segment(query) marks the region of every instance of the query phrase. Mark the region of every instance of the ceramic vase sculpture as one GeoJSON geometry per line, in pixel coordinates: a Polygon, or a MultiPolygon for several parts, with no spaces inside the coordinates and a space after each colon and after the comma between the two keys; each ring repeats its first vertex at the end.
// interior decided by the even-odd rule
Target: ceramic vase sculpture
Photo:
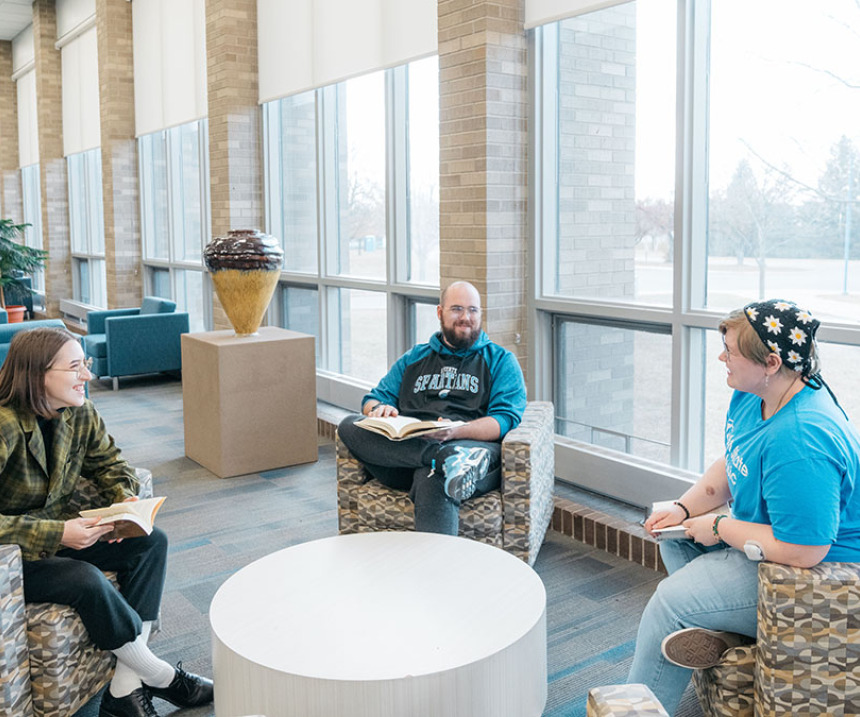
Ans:
{"type": "Polygon", "coordinates": [[[219,299],[238,337],[256,334],[278,281],[283,260],[283,252],[275,238],[255,229],[230,230],[227,236],[214,238],[204,249],[204,262],[211,275],[219,299]]]}

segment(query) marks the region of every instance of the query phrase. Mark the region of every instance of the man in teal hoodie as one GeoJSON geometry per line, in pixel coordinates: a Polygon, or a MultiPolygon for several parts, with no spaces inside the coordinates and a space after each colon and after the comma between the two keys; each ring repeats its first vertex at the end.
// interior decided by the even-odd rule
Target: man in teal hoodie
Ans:
{"type": "Polygon", "coordinates": [[[437,311],[441,329],[426,343],[417,345],[399,358],[378,385],[362,399],[363,416],[409,416],[424,420],[448,419],[465,423],[403,441],[393,441],[354,425],[362,416],[350,415],[339,424],[338,432],[342,441],[376,479],[388,487],[409,491],[415,506],[415,530],[457,535],[461,502],[500,487],[501,439],[520,422],[527,401],[523,374],[513,354],[491,341],[482,330],[480,294],[469,282],[455,282],[443,291],[437,311]]]}

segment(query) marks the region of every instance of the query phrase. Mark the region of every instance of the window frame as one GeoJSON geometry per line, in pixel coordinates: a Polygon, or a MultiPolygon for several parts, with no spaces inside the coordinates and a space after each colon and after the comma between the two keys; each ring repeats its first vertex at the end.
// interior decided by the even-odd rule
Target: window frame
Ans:
{"type": "Polygon", "coordinates": [[[69,243],[72,268],[73,299],[85,305],[107,309],[107,293],[101,153],[100,147],[85,151],[66,156],[67,184],[69,203],[69,243]],[[82,286],[81,269],[86,264],[87,286],[82,286]],[[76,194],[83,200],[78,201],[76,194]]]}
{"type": "MultiPolygon", "coordinates": [[[[711,0],[678,0],[677,31],[675,204],[672,305],[663,307],[594,298],[569,298],[551,294],[547,280],[552,266],[558,214],[554,192],[558,169],[556,148],[557,66],[553,57],[559,34],[555,22],[530,31],[530,170],[529,207],[531,285],[529,291],[530,340],[535,358],[528,373],[535,398],[552,401],[555,395],[556,349],[553,340],[554,321],[585,319],[610,326],[622,322],[634,328],[657,327],[672,338],[672,384],[662,388],[671,392],[671,464],[664,464],[556,436],[556,475],[560,480],[646,508],[655,500],[678,496],[695,481],[712,457],[703,455],[704,375],[715,368],[710,356],[703,362],[705,330],[716,330],[725,312],[704,309],[707,274],[706,245],[693,239],[707,233],[708,53],[711,0]]],[[[817,333],[820,341],[860,347],[860,325],[829,322],[817,333]]]]}
{"type": "MultiPolygon", "coordinates": [[[[409,239],[408,210],[408,64],[384,70],[386,133],[385,205],[386,217],[386,279],[377,279],[338,274],[336,263],[338,248],[337,138],[337,84],[313,90],[316,114],[317,180],[317,273],[282,270],[278,291],[284,287],[317,289],[319,305],[319,365],[317,371],[317,394],[319,399],[352,410],[358,410],[361,399],[375,384],[331,370],[340,349],[337,303],[330,298],[338,290],[372,291],[385,295],[386,315],[386,361],[388,366],[413,345],[414,329],[410,325],[412,303],[438,304],[439,285],[408,281],[408,243],[409,239]]],[[[263,105],[266,218],[267,231],[274,233],[282,223],[273,213],[277,211],[282,163],[279,99],[263,105]]],[[[269,308],[269,324],[281,326],[285,324],[280,297],[269,308]]]]}
{"type": "Polygon", "coordinates": [[[138,138],[138,150],[140,158],[139,179],[141,190],[141,238],[145,294],[153,294],[156,289],[155,272],[167,271],[169,275],[170,296],[162,297],[175,301],[179,311],[188,311],[185,294],[180,291],[181,272],[196,272],[202,275],[202,314],[201,321],[203,330],[211,330],[213,323],[212,305],[213,301],[213,288],[211,279],[203,264],[202,253],[211,235],[208,134],[208,119],[203,119],[151,133],[138,138]],[[181,175],[183,161],[181,132],[190,125],[197,125],[198,190],[200,199],[200,258],[195,260],[182,259],[186,243],[181,175]],[[150,156],[150,150],[144,148],[144,142],[162,141],[164,150],[166,193],[167,199],[166,216],[161,218],[167,228],[167,257],[152,256],[150,236],[154,230],[155,215],[149,209],[155,205],[145,195],[153,186],[152,166],[143,159],[150,156]]]}

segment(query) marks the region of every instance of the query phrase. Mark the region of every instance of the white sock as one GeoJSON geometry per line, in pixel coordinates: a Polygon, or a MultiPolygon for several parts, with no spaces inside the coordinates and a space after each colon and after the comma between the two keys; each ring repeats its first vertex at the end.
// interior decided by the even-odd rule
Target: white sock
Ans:
{"type": "MultiPolygon", "coordinates": [[[[160,688],[167,687],[176,675],[173,667],[153,654],[146,644],[151,628],[151,622],[144,622],[141,634],[133,641],[127,643],[112,651],[118,659],[118,668],[121,662],[133,671],[140,681],[150,686],[160,688]]],[[[111,692],[115,697],[123,696],[114,692],[112,680],[111,687],[111,692]]]]}
{"type": "Polygon", "coordinates": [[[142,686],[141,680],[133,669],[117,658],[115,670],[109,686],[109,690],[112,696],[118,698],[127,696],[142,686]]]}
{"type": "MultiPolygon", "coordinates": [[[[120,698],[128,695],[142,686],[141,680],[131,667],[118,658],[117,661],[114,675],[109,686],[110,693],[115,697],[120,698]]],[[[145,621],[142,625],[141,640],[146,644],[151,631],[152,621],[145,621]]]]}

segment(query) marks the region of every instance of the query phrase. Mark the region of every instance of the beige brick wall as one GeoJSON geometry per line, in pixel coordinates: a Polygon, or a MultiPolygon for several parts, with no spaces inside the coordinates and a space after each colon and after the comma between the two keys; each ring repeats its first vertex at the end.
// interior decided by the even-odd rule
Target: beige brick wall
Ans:
{"type": "Polygon", "coordinates": [[[51,317],[59,316],[59,300],[72,297],[67,179],[66,165],[63,155],[61,69],[60,51],[55,48],[57,36],[55,0],[35,0],[33,4],[33,25],[35,60],[42,216],[44,248],[48,253],[45,275],[47,314],[51,317]]]}
{"type": "MultiPolygon", "coordinates": [[[[262,138],[262,117],[258,99],[257,33],[256,0],[206,0],[206,33],[208,88],[211,227],[214,236],[221,236],[231,229],[252,228],[264,229],[262,138]]],[[[216,297],[214,301],[213,316],[215,328],[229,328],[230,324],[216,297]]]]}
{"type": "Polygon", "coordinates": [[[527,196],[527,49],[523,23],[523,0],[438,0],[438,30],[440,77],[440,276],[442,287],[457,279],[467,279],[477,286],[485,299],[485,327],[493,339],[516,353],[525,371],[528,359],[526,346],[527,196]]]}
{"type": "Polygon", "coordinates": [[[138,160],[135,137],[132,8],[127,0],[96,0],[96,10],[100,96],[101,146],[107,292],[108,308],[139,306],[143,295],[143,279],[141,267],[142,242],[140,224],[138,160]]]}
{"type": "Polygon", "coordinates": [[[18,127],[17,122],[17,84],[11,79],[12,71],[12,58],[11,41],[1,41],[0,46],[0,212],[3,218],[9,218],[18,223],[23,222],[22,189],[18,166],[19,162],[18,127]]]}

